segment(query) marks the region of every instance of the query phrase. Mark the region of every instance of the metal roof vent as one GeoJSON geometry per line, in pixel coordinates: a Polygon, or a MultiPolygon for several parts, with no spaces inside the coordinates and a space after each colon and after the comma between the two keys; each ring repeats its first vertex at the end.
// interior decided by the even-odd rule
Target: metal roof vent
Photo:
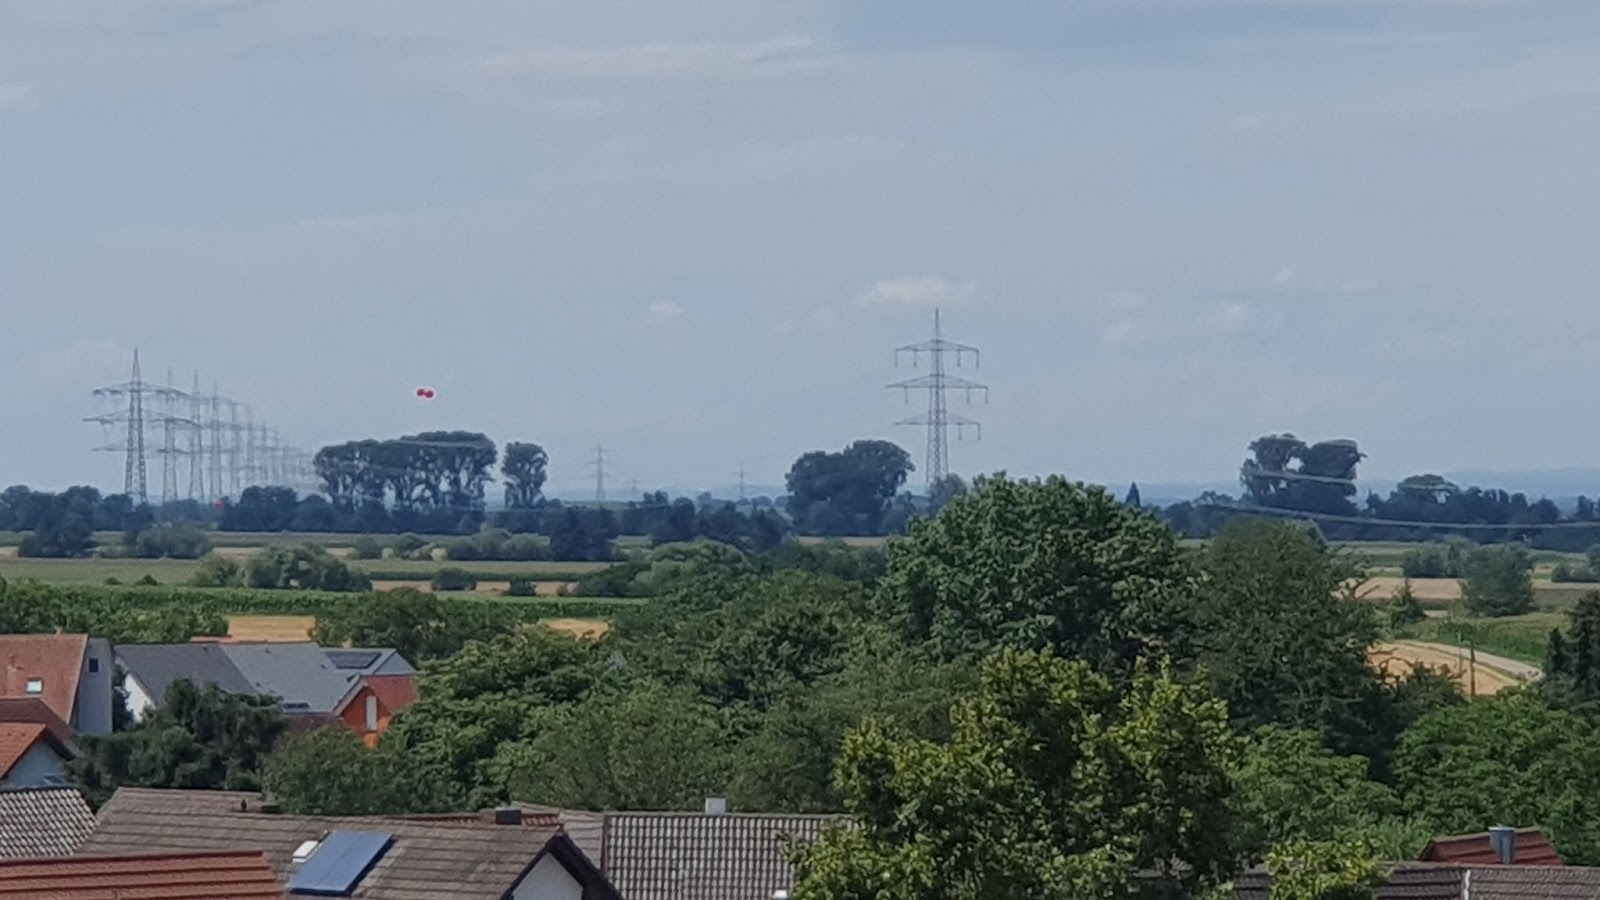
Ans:
{"type": "Polygon", "coordinates": [[[1510,865],[1515,864],[1516,846],[1516,831],[1513,827],[1497,826],[1489,829],[1490,844],[1501,864],[1510,865]]]}
{"type": "Polygon", "coordinates": [[[706,799],[704,810],[707,815],[719,816],[727,814],[727,802],[725,798],[717,797],[710,797],[706,799]]]}

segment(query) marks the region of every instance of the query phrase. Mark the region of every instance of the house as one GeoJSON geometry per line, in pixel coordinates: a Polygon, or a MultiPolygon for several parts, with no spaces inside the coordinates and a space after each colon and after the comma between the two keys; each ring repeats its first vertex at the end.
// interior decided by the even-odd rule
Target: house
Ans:
{"type": "Polygon", "coordinates": [[[274,873],[260,853],[189,853],[180,854],[0,860],[0,897],[70,898],[74,900],[123,900],[127,898],[226,898],[230,900],[281,900],[286,896],[274,873]]]}
{"type": "MultiPolygon", "coordinates": [[[[1390,870],[1376,890],[1376,900],[1595,900],[1600,897],[1600,869],[1559,866],[1505,865],[1466,866],[1419,863],[1402,863],[1390,870]]],[[[1236,900],[1268,900],[1272,878],[1262,871],[1256,870],[1239,875],[1232,884],[1236,900]]]]}
{"type": "Polygon", "coordinates": [[[301,725],[344,724],[373,744],[394,714],[415,700],[415,669],[392,649],[324,648],[310,642],[286,643],[246,642],[193,642],[182,644],[122,644],[115,647],[115,659],[123,675],[130,708],[136,720],[163,701],[168,686],[178,680],[217,687],[230,693],[278,697],[284,712],[301,725]]]}
{"type": "Polygon", "coordinates": [[[1536,828],[1499,828],[1476,834],[1438,838],[1430,842],[1419,857],[1419,861],[1474,866],[1509,865],[1540,866],[1561,866],[1563,861],[1542,831],[1536,828]]]}
{"type": "Polygon", "coordinates": [[[92,833],[96,825],[94,814],[80,793],[73,787],[0,790],[0,858],[31,858],[72,855],[92,833]]]}
{"type": "Polygon", "coordinates": [[[65,764],[80,755],[72,731],[40,698],[0,698],[0,789],[60,785],[65,784],[65,764]]]}
{"type": "Polygon", "coordinates": [[[113,686],[112,655],[109,642],[85,635],[40,634],[36,635],[0,635],[0,664],[4,664],[4,677],[0,679],[0,698],[40,700],[75,732],[93,735],[109,734],[112,729],[113,686]]]}
{"type": "Polygon", "coordinates": [[[786,814],[728,814],[721,799],[708,799],[705,812],[655,812],[597,813],[536,806],[521,807],[529,816],[554,816],[577,846],[593,859],[625,900],[765,900],[793,889],[793,872],[785,850],[790,840],[815,841],[829,825],[846,825],[849,819],[841,816],[786,814]]]}
{"type": "Polygon", "coordinates": [[[321,817],[284,815],[257,794],[123,788],[100,811],[94,834],[79,848],[79,857],[138,853],[261,852],[291,896],[322,893],[371,900],[619,900],[618,893],[564,832],[552,823],[528,824],[518,809],[502,810],[488,823],[476,817],[321,817]]]}

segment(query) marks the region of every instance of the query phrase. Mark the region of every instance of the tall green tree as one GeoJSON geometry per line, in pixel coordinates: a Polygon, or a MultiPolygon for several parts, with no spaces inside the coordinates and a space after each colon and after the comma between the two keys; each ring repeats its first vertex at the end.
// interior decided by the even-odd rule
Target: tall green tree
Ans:
{"type": "Polygon", "coordinates": [[[1194,572],[1166,526],[1122,504],[1105,490],[1053,477],[1044,481],[1014,481],[1002,475],[977,480],[970,494],[953,500],[935,519],[914,521],[909,536],[888,545],[888,571],[877,592],[883,612],[907,639],[924,644],[938,656],[984,655],[999,648],[1042,650],[1122,667],[1145,653],[1184,652],[1182,619],[1190,598],[1194,572]]]}
{"type": "Polygon", "coordinates": [[[1473,833],[1498,825],[1538,825],[1547,829],[1565,861],[1585,865],[1600,863],[1600,784],[1592,775],[1600,769],[1600,732],[1578,715],[1546,706],[1530,695],[1513,693],[1445,709],[1426,716],[1404,734],[1395,758],[1395,782],[1409,810],[1434,824],[1438,833],[1473,833]]]}
{"type": "Polygon", "coordinates": [[[369,749],[353,731],[336,726],[311,730],[283,741],[266,760],[261,777],[262,788],[289,813],[303,815],[352,816],[449,811],[444,797],[440,796],[437,784],[418,775],[409,756],[386,748],[369,749]]]}
{"type": "Polygon", "coordinates": [[[542,489],[547,479],[548,455],[542,446],[532,443],[511,442],[505,446],[502,458],[501,472],[505,482],[505,505],[511,509],[534,509],[543,500],[542,489]]]}
{"type": "Polygon", "coordinates": [[[1259,859],[1272,847],[1296,840],[1322,842],[1370,836],[1401,816],[1400,800],[1388,786],[1370,780],[1368,759],[1355,756],[1338,756],[1324,747],[1316,731],[1266,727],[1251,735],[1234,771],[1236,808],[1239,815],[1238,845],[1250,858],[1259,859]]]}
{"type": "Polygon", "coordinates": [[[884,533],[884,522],[891,501],[914,468],[907,451],[891,442],[876,440],[860,440],[836,453],[817,451],[806,453],[796,460],[786,478],[789,493],[788,508],[798,530],[806,534],[839,535],[874,535],[884,533]]]}
{"type": "Polygon", "coordinates": [[[1468,555],[1464,562],[1463,597],[1467,609],[1480,616],[1502,616],[1517,615],[1529,611],[1533,605],[1532,561],[1524,547],[1515,543],[1477,549],[1468,555]]]}
{"type": "Polygon", "coordinates": [[[1295,524],[1253,518],[1229,523],[1201,554],[1202,577],[1193,610],[1194,642],[1201,665],[1237,723],[1248,729],[1271,724],[1314,729],[1335,745],[1348,750],[1370,750],[1370,707],[1381,690],[1381,677],[1367,665],[1367,650],[1379,635],[1371,608],[1355,600],[1352,584],[1360,572],[1349,558],[1331,551],[1317,534],[1295,524]]]}
{"type": "Polygon", "coordinates": [[[199,688],[182,679],[169,685],[164,705],[148,712],[135,728],[103,736],[79,735],[82,756],[68,764],[70,779],[97,805],[122,786],[224,790],[259,790],[262,764],[287,729],[275,698],[229,694],[213,686],[199,688]]]}
{"type": "Polygon", "coordinates": [[[1383,879],[1382,867],[1371,847],[1360,842],[1319,842],[1299,840],[1279,847],[1268,857],[1266,867],[1272,879],[1268,900],[1373,900],[1383,879]]]}
{"type": "Polygon", "coordinates": [[[1123,693],[1085,664],[1042,654],[1007,651],[985,663],[981,690],[952,709],[954,733],[946,743],[911,738],[882,722],[871,721],[849,735],[835,776],[856,828],[831,830],[814,845],[796,849],[797,900],[946,900],[1032,900],[1192,896],[1197,888],[1220,881],[1233,866],[1228,771],[1234,745],[1221,704],[1165,673],[1140,669],[1123,693]]]}
{"type": "Polygon", "coordinates": [[[532,739],[503,746],[489,767],[513,799],[535,799],[558,806],[587,809],[654,810],[696,808],[709,796],[725,795],[728,778],[722,728],[714,708],[690,692],[647,682],[596,693],[547,717],[532,739]]]}

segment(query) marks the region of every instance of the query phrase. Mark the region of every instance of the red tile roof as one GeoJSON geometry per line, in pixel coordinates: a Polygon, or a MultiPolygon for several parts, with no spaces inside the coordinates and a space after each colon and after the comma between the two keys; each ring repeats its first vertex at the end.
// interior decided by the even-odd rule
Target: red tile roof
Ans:
{"type": "Polygon", "coordinates": [[[87,635],[40,634],[36,635],[0,635],[0,697],[17,698],[38,697],[63,721],[71,723],[88,639],[87,635]],[[27,690],[28,681],[36,679],[42,682],[42,693],[30,694],[27,690]]]}
{"type": "Polygon", "coordinates": [[[36,723],[0,723],[0,778],[8,776],[11,771],[33,746],[49,734],[46,726],[36,723]]]}
{"type": "Polygon", "coordinates": [[[66,858],[0,861],[0,898],[50,898],[54,900],[249,900],[286,897],[283,890],[262,853],[227,852],[105,857],[82,856],[66,858]]]}
{"type": "Polygon", "coordinates": [[[35,723],[43,725],[59,741],[64,744],[73,744],[74,736],[72,729],[38,697],[26,698],[0,698],[0,723],[35,723]]]}
{"type": "Polygon", "coordinates": [[[417,694],[414,675],[372,675],[365,678],[366,684],[378,698],[380,702],[391,714],[407,707],[417,700],[417,694]]]}
{"type": "MultiPolygon", "coordinates": [[[[1492,847],[1489,833],[1437,838],[1428,844],[1418,860],[1426,862],[1443,862],[1477,866],[1499,865],[1501,861],[1492,847]]],[[[1514,865],[1559,866],[1564,864],[1544,833],[1535,827],[1516,830],[1514,865]]]]}

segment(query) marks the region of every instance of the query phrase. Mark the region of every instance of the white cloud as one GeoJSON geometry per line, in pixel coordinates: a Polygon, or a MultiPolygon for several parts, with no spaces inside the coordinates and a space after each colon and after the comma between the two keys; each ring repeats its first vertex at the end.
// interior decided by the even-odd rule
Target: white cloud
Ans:
{"type": "Polygon", "coordinates": [[[38,104],[35,89],[31,84],[15,84],[0,84],[0,112],[23,111],[30,111],[37,108],[38,104]]]}
{"type": "Polygon", "coordinates": [[[651,303],[648,307],[649,318],[660,321],[676,318],[683,314],[683,309],[678,303],[670,301],[659,301],[651,303]]]}
{"type": "Polygon", "coordinates": [[[1153,329],[1148,321],[1131,318],[1123,318],[1113,322],[1102,331],[1101,342],[1105,347],[1112,349],[1132,349],[1149,343],[1153,336],[1153,329]]]}
{"type": "Polygon", "coordinates": [[[857,304],[875,306],[961,306],[973,299],[977,286],[975,282],[958,283],[941,276],[914,276],[881,280],[856,298],[857,304]]]}
{"type": "Polygon", "coordinates": [[[1284,286],[1293,283],[1296,279],[1296,273],[1294,269],[1286,266],[1280,269],[1271,279],[1270,284],[1274,286],[1284,286]]]}

